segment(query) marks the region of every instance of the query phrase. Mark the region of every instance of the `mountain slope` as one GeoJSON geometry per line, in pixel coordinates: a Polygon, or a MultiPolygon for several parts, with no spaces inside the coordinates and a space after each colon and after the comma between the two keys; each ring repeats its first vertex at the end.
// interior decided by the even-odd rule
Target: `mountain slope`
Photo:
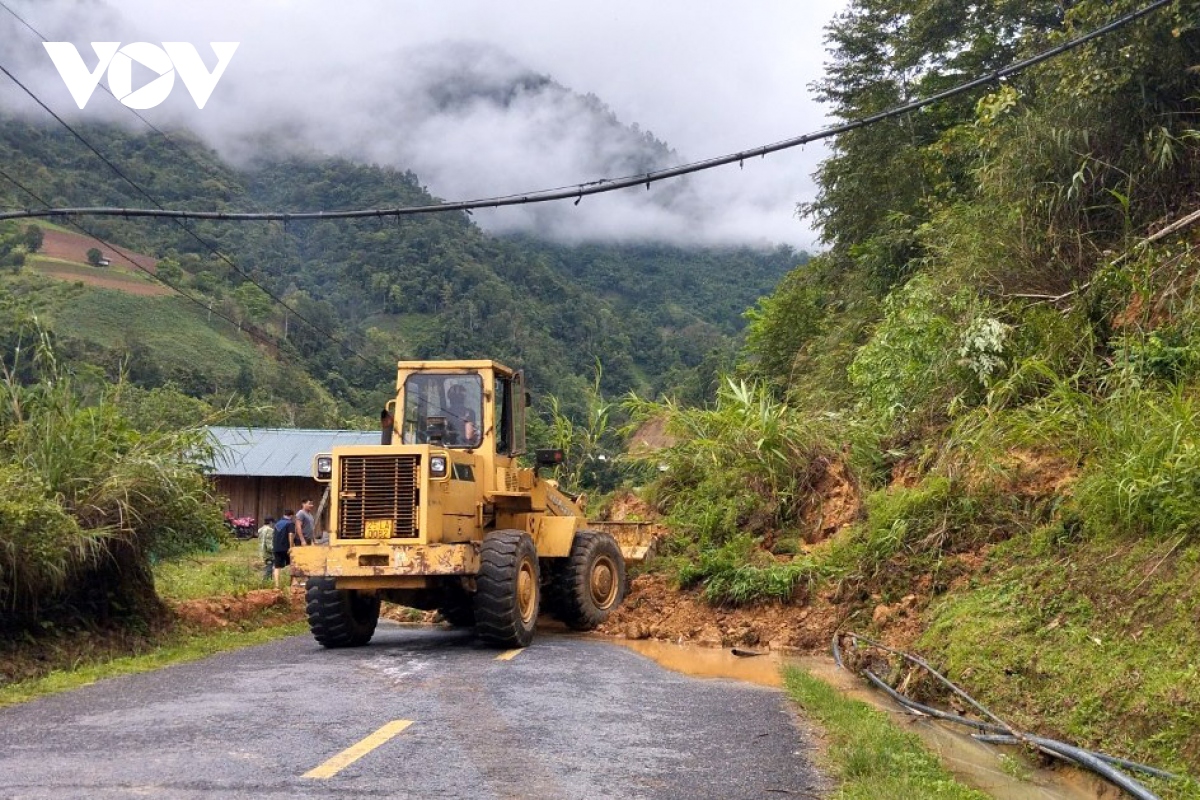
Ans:
{"type": "MultiPolygon", "coordinates": [[[[109,219],[84,221],[86,229],[160,259],[159,273],[233,319],[287,340],[283,346],[350,411],[374,408],[392,390],[391,364],[398,358],[491,357],[528,369],[533,386],[562,396],[568,409],[577,408],[599,362],[607,393],[668,391],[713,350],[728,349],[741,324],[741,311],[804,257],[785,249],[769,252],[596,245],[575,248],[486,235],[463,214],[432,214],[386,221],[176,225],[168,222],[109,219]],[[251,283],[250,279],[287,303],[287,309],[251,283]],[[197,237],[222,254],[213,255],[197,237]]],[[[376,207],[435,203],[413,173],[330,158],[275,157],[240,168],[225,162],[187,134],[172,133],[173,142],[112,127],[91,126],[83,134],[164,205],[216,209],[376,207]]],[[[144,206],[148,201],[112,175],[65,132],[8,118],[0,122],[0,160],[40,195],[54,204],[144,206]]],[[[27,206],[31,199],[6,186],[0,202],[27,206]]],[[[116,345],[96,340],[91,344],[110,349],[116,345]]]]}

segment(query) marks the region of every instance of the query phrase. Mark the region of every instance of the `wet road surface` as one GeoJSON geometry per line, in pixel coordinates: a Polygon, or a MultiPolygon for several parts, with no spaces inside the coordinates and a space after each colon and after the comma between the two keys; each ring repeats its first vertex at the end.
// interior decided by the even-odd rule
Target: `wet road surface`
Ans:
{"type": "Polygon", "coordinates": [[[817,798],[825,784],[810,764],[810,749],[781,691],[731,681],[694,679],[666,670],[644,657],[604,642],[541,632],[530,649],[505,652],[485,648],[466,632],[382,624],[371,646],[330,652],[305,635],[150,673],[121,677],[0,711],[0,796],[7,798],[228,797],[553,798],[817,798]]]}

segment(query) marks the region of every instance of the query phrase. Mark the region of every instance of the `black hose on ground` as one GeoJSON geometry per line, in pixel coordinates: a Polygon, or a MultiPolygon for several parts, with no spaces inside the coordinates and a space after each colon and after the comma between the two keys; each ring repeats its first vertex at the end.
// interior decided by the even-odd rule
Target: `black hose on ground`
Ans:
{"type": "MultiPolygon", "coordinates": [[[[1083,752],[1090,753],[1101,760],[1114,766],[1122,767],[1167,780],[1182,780],[1181,776],[1161,769],[1130,760],[1093,751],[1085,750],[1083,752]]],[[[1020,743],[1013,737],[1002,734],[974,734],[973,738],[985,743],[1012,745],[1020,743]]],[[[1042,737],[1029,736],[1032,741],[1041,741],[1056,746],[1070,746],[1065,743],[1042,737]]]]}
{"type": "MultiPolygon", "coordinates": [[[[973,734],[973,738],[981,742],[996,744],[1023,744],[1022,740],[1007,733],[1000,727],[989,723],[960,716],[914,701],[898,692],[868,669],[862,674],[873,684],[906,708],[920,714],[974,728],[986,733],[973,734]]],[[[1179,780],[1180,776],[1160,769],[1129,760],[1079,748],[1057,740],[1026,734],[1025,741],[1044,748],[1060,750],[1069,749],[1085,753],[1114,766],[1123,767],[1164,779],[1179,780]]]]}
{"type": "MultiPolygon", "coordinates": [[[[854,633],[847,633],[855,645],[859,641],[897,655],[923,668],[978,710],[995,720],[997,724],[972,719],[940,710],[913,700],[892,687],[868,669],[861,671],[870,683],[883,691],[904,707],[916,713],[971,727],[984,732],[973,736],[979,741],[1008,744],[1028,744],[1048,754],[1079,765],[1096,773],[1139,800],[1160,800],[1157,796],[1137,781],[1116,768],[1120,766],[1162,778],[1178,780],[1180,776],[1149,766],[1091,751],[1055,740],[1017,732],[918,657],[894,649],[854,633]]],[[[834,635],[832,644],[835,663],[844,668],[840,650],[840,633],[834,635]]]]}

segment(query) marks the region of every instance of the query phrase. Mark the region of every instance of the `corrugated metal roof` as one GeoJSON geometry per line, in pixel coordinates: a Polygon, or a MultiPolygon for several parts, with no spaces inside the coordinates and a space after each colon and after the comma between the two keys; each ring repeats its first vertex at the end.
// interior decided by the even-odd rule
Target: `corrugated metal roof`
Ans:
{"type": "Polygon", "coordinates": [[[334,446],[347,445],[380,444],[380,433],[376,431],[241,428],[210,426],[207,430],[220,447],[212,473],[216,475],[278,477],[306,477],[312,475],[312,458],[318,452],[329,452],[334,446]]]}

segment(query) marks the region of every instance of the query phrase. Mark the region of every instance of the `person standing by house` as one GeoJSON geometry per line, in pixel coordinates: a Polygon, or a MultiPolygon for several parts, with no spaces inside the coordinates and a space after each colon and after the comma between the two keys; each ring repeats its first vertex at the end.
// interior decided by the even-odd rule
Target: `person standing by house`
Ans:
{"type": "Polygon", "coordinates": [[[314,505],[312,499],[305,499],[302,503],[300,509],[295,516],[295,521],[296,531],[303,545],[312,545],[315,541],[315,521],[312,513],[314,505]]]}
{"type": "MultiPolygon", "coordinates": [[[[290,547],[302,545],[304,541],[298,541],[299,538],[291,509],[285,509],[282,518],[276,522],[273,531],[273,573],[275,589],[281,589],[282,570],[290,566],[290,547]]],[[[289,575],[289,588],[295,579],[289,575]]]]}
{"type": "Polygon", "coordinates": [[[273,576],[274,557],[273,552],[274,524],[277,520],[271,516],[267,516],[264,524],[258,530],[260,549],[260,555],[264,564],[263,581],[271,580],[273,576]]]}

